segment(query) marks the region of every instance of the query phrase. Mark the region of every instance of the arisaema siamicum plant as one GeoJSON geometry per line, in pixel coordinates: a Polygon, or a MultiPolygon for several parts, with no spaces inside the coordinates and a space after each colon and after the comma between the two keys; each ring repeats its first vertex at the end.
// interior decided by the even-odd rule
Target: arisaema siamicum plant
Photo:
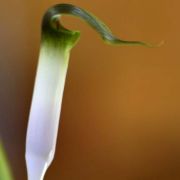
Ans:
{"type": "Polygon", "coordinates": [[[26,160],[28,175],[28,180],[43,180],[46,171],[53,159],[55,151],[58,128],[65,80],[68,67],[69,57],[71,49],[73,48],[79,39],[80,35],[80,31],[71,31],[62,26],[60,19],[62,15],[71,15],[82,19],[98,33],[105,43],[114,45],[141,46],[152,47],[151,45],[144,42],[136,41],[126,41],[118,38],[113,35],[108,27],[96,17],[90,13],[80,8],[70,4],[59,4],[48,9],[43,18],[42,25],[42,31],[40,52],[36,76],[32,101],[29,118],[26,143],[26,160]]]}
{"type": "Polygon", "coordinates": [[[9,165],[7,159],[5,151],[2,145],[1,140],[0,142],[0,180],[13,180],[9,165]]]}

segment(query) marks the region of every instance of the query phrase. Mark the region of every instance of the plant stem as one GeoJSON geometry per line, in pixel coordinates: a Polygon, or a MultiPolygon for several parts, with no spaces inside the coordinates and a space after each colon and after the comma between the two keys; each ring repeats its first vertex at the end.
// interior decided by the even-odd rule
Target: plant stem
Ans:
{"type": "Polygon", "coordinates": [[[13,180],[12,175],[10,171],[9,164],[8,165],[7,160],[4,149],[1,142],[0,143],[0,180],[13,180]]]}

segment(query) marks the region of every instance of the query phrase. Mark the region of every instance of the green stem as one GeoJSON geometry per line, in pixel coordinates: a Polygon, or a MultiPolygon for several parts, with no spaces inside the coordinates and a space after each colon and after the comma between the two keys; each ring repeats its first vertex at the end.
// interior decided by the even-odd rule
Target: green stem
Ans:
{"type": "Polygon", "coordinates": [[[13,180],[10,170],[9,164],[8,164],[4,149],[1,142],[0,143],[0,180],[13,180]]]}

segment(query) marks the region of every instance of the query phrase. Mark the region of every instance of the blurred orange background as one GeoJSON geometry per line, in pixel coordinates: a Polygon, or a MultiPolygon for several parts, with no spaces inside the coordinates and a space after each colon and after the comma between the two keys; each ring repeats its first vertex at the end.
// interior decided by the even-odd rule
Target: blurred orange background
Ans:
{"type": "Polygon", "coordinates": [[[71,17],[63,17],[63,22],[66,27],[82,31],[81,39],[76,47],[72,50],[65,89],[59,134],[55,159],[44,180],[111,180],[180,180],[180,174],[180,87],[180,52],[179,47],[180,33],[180,24],[178,20],[180,13],[178,0],[154,0],[150,1],[138,0],[93,0],[89,1],[77,0],[66,1],[50,0],[31,1],[25,0],[8,0],[1,1],[0,10],[0,128],[0,134],[6,148],[15,179],[26,179],[26,172],[24,155],[26,130],[35,74],[39,51],[41,18],[48,7],[58,3],[71,3],[88,10],[104,21],[111,28],[115,35],[131,40],[140,40],[157,43],[165,39],[165,45],[159,48],[127,47],[110,46],[103,44],[97,34],[84,23],[78,19],[71,17]]]}

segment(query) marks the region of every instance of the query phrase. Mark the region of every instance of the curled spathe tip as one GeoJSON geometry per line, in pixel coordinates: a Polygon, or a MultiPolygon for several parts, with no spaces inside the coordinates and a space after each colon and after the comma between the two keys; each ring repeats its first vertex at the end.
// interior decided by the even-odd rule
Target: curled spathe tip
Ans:
{"type": "Polygon", "coordinates": [[[157,48],[163,46],[165,42],[163,41],[160,42],[155,44],[154,44],[146,42],[137,42],[137,45],[140,44],[138,45],[146,47],[151,48],[157,48]]]}
{"type": "Polygon", "coordinates": [[[111,34],[112,35],[106,36],[104,36],[102,37],[104,41],[108,44],[120,46],[141,46],[150,48],[154,48],[161,47],[163,44],[164,46],[164,41],[162,41],[156,44],[151,43],[147,42],[139,41],[134,41],[122,40],[118,38],[117,38],[111,34]]]}
{"type": "MultiPolygon", "coordinates": [[[[44,30],[52,27],[50,21],[51,23],[55,17],[56,22],[58,18],[60,18],[62,14],[71,15],[72,15],[79,18],[83,20],[93,28],[102,38],[106,43],[111,45],[130,46],[141,46],[151,48],[161,47],[164,43],[164,41],[159,42],[161,43],[154,44],[146,42],[140,41],[133,41],[123,40],[114,36],[109,28],[100,20],[95,16],[87,11],[79,7],[75,6],[71,4],[57,4],[49,9],[46,13],[43,19],[43,24],[44,30]]],[[[58,22],[59,28],[64,31],[64,30],[70,33],[72,32],[73,33],[74,32],[63,27],[59,20],[58,22]]]]}

